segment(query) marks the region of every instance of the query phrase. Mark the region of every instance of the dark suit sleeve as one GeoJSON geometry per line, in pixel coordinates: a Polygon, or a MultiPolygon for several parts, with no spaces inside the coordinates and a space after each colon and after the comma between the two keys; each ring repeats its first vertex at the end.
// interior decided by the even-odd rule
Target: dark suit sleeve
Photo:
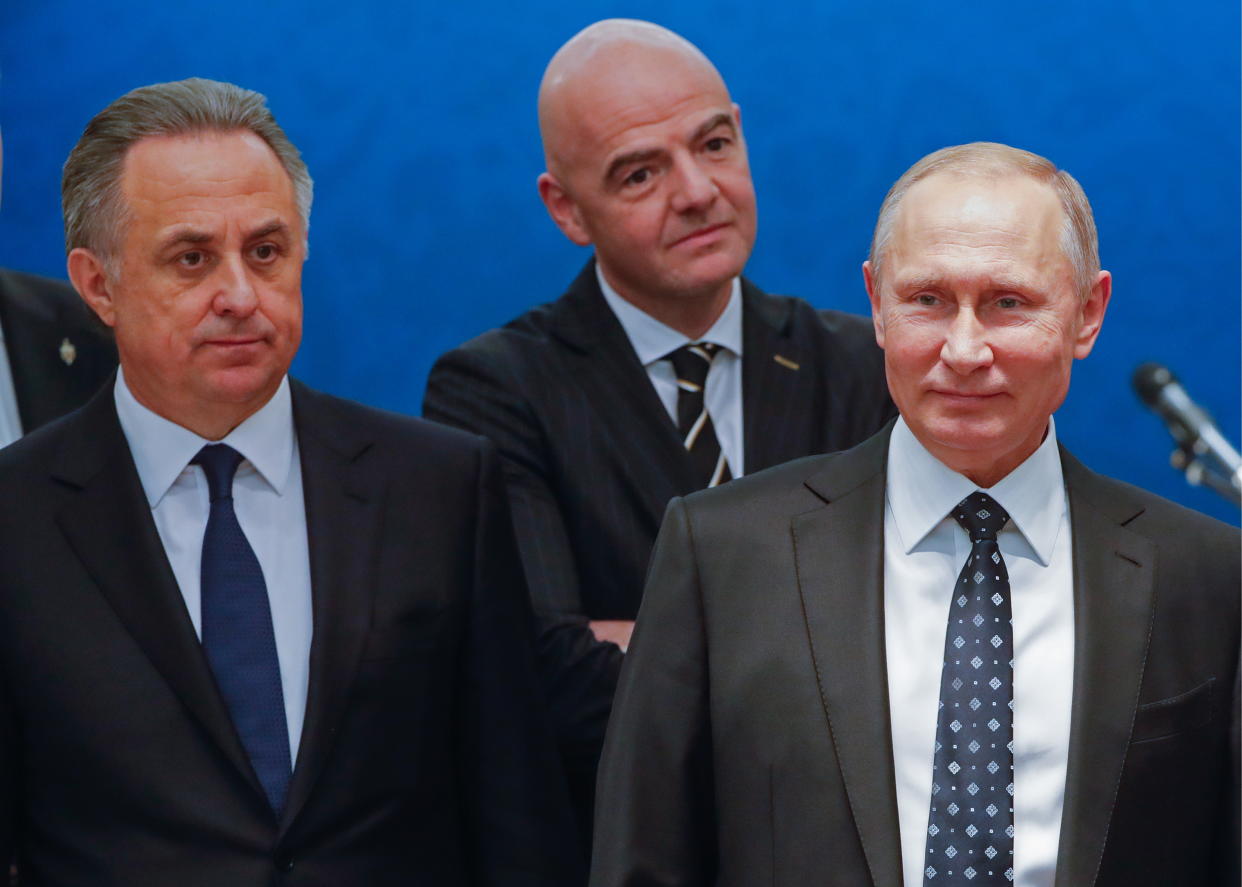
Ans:
{"type": "Polygon", "coordinates": [[[489,365],[478,352],[459,349],[442,356],[430,373],[423,408],[427,418],[483,435],[495,443],[501,455],[518,547],[538,625],[538,665],[557,739],[575,781],[575,794],[589,806],[597,758],[623,656],[616,645],[597,641],[590,629],[579,588],[579,576],[566,524],[551,483],[550,449],[523,393],[514,386],[512,373],[489,365]]]}
{"type": "Polygon", "coordinates": [[[633,640],[617,693],[600,768],[591,887],[617,887],[703,885],[714,883],[717,856],[714,791],[708,689],[707,642],[695,543],[683,501],[676,498],[670,503],[658,538],[633,640]]]}
{"type": "Polygon", "coordinates": [[[17,774],[14,765],[16,754],[13,718],[6,679],[0,673],[0,884],[8,884],[10,865],[15,853],[15,821],[17,806],[17,774]]]}
{"type": "Polygon", "coordinates": [[[1215,867],[1217,874],[1213,883],[1230,887],[1237,887],[1242,881],[1242,744],[1239,739],[1242,732],[1242,659],[1240,659],[1229,703],[1230,712],[1229,747],[1230,771],[1227,776],[1227,783],[1222,794],[1222,802],[1215,820],[1218,824],[1216,839],[1215,867]]]}
{"type": "Polygon", "coordinates": [[[886,375],[883,350],[877,346],[872,319],[829,309],[822,309],[817,312],[820,321],[828,330],[834,344],[833,373],[826,387],[831,399],[840,399],[831,413],[849,428],[848,438],[835,440],[843,450],[871,437],[899,413],[891,398],[886,375]]]}
{"type": "Polygon", "coordinates": [[[475,566],[467,637],[462,660],[460,778],[464,781],[469,831],[475,844],[470,855],[475,871],[474,885],[581,885],[586,871],[564,781],[543,716],[531,646],[532,617],[518,559],[498,459],[490,444],[482,450],[478,483],[478,511],[474,549],[475,566]]]}

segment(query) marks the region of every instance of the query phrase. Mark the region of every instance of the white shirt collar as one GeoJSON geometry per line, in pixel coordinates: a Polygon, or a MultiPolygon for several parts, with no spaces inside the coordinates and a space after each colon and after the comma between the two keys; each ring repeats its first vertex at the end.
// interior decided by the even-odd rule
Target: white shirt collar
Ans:
{"type": "Polygon", "coordinates": [[[733,278],[728,304],[711,328],[695,341],[657,320],[620,296],[608,283],[596,262],[595,271],[598,282],[605,299],[624,329],[642,365],[649,366],[683,345],[693,342],[703,342],[716,344],[740,357],[742,353],[742,312],[740,278],[733,278]]]}
{"type": "MultiPolygon", "coordinates": [[[[129,445],[137,471],[150,507],[155,508],[192,459],[205,444],[214,443],[157,414],[138,402],[128,387],[122,370],[118,369],[114,398],[120,423],[129,445]]],[[[296,451],[290,390],[287,375],[268,402],[229,433],[222,441],[238,451],[277,494],[283,495],[288,484],[296,451]]]]}
{"type": "MultiPolygon", "coordinates": [[[[917,439],[902,418],[898,418],[890,440],[886,495],[907,555],[948,515],[953,506],[979,487],[966,477],[951,470],[929,453],[917,439]]],[[[1010,525],[1020,531],[1037,559],[1044,567],[1049,564],[1067,505],[1054,421],[1050,416],[1048,434],[1034,453],[990,489],[986,490],[1010,515],[1010,525]]]]}

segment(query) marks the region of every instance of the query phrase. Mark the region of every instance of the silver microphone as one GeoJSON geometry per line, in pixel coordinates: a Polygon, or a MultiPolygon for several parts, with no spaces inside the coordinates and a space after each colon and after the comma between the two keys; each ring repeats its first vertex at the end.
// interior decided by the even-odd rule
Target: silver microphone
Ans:
{"type": "Polygon", "coordinates": [[[1242,458],[1219,430],[1210,415],[1192,400],[1173,373],[1164,365],[1148,362],[1137,367],[1132,378],[1133,388],[1141,400],[1162,418],[1178,445],[1172,457],[1173,464],[1185,472],[1189,483],[1207,485],[1236,504],[1242,505],[1242,458]]]}

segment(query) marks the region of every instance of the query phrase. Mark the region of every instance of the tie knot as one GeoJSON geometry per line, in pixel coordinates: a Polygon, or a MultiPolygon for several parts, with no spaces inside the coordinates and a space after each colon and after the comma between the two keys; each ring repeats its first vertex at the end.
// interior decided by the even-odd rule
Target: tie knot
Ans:
{"type": "Polygon", "coordinates": [[[993,498],[977,490],[957,504],[952,511],[953,517],[968,533],[972,542],[987,540],[995,540],[999,532],[1009,520],[1009,515],[993,498]]]}
{"type": "Polygon", "coordinates": [[[221,499],[228,499],[232,497],[232,486],[235,473],[243,458],[241,454],[230,446],[222,444],[205,445],[191,461],[191,463],[200,465],[205,473],[209,489],[210,500],[214,502],[221,499]]]}
{"type": "Polygon", "coordinates": [[[698,392],[702,391],[710,367],[716,353],[720,350],[720,346],[712,343],[691,343],[682,346],[665,356],[672,362],[677,378],[679,386],[687,390],[698,392]]]}

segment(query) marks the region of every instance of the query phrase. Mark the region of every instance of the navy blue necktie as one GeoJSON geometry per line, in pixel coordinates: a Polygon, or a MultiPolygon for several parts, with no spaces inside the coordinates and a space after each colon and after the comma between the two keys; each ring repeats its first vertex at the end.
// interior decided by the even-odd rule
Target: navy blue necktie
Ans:
{"type": "Polygon", "coordinates": [[[202,646],[240,738],[274,812],[281,814],[291,774],[291,760],[283,695],[270,607],[261,567],[238,522],[233,506],[232,481],[243,456],[227,445],[207,445],[192,460],[204,468],[210,493],[210,512],[204,537],[201,564],[201,602],[202,646]]]}
{"type": "Polygon", "coordinates": [[[951,514],[969,534],[973,548],[955,586],[949,609],[941,683],[924,872],[924,887],[947,885],[1007,885],[1013,881],[1013,760],[1012,725],[1013,647],[1009,577],[996,538],[1010,516],[988,495],[977,490],[956,506],[951,514]]]}

